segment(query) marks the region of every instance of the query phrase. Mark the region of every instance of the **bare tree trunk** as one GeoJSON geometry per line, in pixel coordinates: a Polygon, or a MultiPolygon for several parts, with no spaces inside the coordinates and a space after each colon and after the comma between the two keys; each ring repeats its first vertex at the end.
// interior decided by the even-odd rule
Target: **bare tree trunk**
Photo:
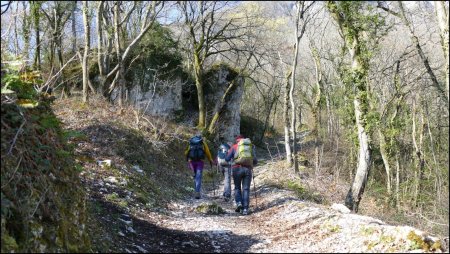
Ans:
{"type": "Polygon", "coordinates": [[[290,145],[290,135],[289,120],[289,116],[288,111],[289,113],[289,81],[290,77],[292,74],[290,71],[286,77],[285,84],[284,111],[284,122],[285,142],[286,158],[286,162],[288,167],[292,166],[292,155],[290,145]]]}
{"type": "Polygon", "coordinates": [[[89,77],[88,56],[90,48],[90,18],[88,15],[89,8],[88,7],[88,1],[83,1],[83,16],[85,35],[85,44],[84,51],[82,68],[83,70],[83,101],[85,104],[88,100],[88,89],[89,77]]]}
{"type": "Polygon", "coordinates": [[[216,129],[215,127],[217,122],[218,122],[219,118],[224,110],[227,102],[237,87],[239,81],[237,80],[240,76],[241,72],[235,79],[230,82],[230,84],[225,92],[222,97],[217,110],[214,115],[210,123],[208,128],[208,132],[213,136],[215,136],[216,132],[215,133],[216,129]]]}
{"type": "Polygon", "coordinates": [[[391,189],[391,173],[389,161],[389,157],[386,150],[386,146],[385,137],[379,128],[378,131],[380,142],[380,151],[385,168],[386,172],[386,177],[387,183],[386,181],[388,195],[390,196],[392,192],[391,189]]]}
{"type": "Polygon", "coordinates": [[[73,4],[72,12],[71,16],[72,20],[71,19],[72,31],[72,54],[74,54],[77,50],[77,40],[76,23],[76,19],[75,12],[77,5],[77,1],[74,1],[73,4]]]}
{"type": "Polygon", "coordinates": [[[19,5],[20,4],[16,3],[16,15],[14,15],[14,53],[16,58],[18,57],[20,49],[19,48],[18,30],[17,18],[19,11],[19,5]]]}
{"type": "Polygon", "coordinates": [[[202,70],[200,61],[199,57],[197,53],[194,53],[194,68],[196,84],[198,98],[199,108],[199,118],[198,127],[203,128],[206,126],[206,109],[204,95],[203,87],[202,74],[202,70]]]}
{"type": "Polygon", "coordinates": [[[120,29],[119,25],[120,15],[119,6],[119,2],[115,2],[114,5],[114,25],[115,39],[115,43],[117,58],[118,63],[117,64],[118,69],[117,78],[119,92],[118,99],[119,107],[122,107],[122,100],[123,78],[122,73],[123,69],[123,65],[120,44],[120,29]]]}
{"type": "Polygon", "coordinates": [[[427,105],[425,105],[427,118],[426,117],[427,122],[426,124],[430,141],[431,150],[433,157],[435,174],[436,176],[436,185],[435,183],[436,194],[438,202],[441,202],[442,198],[441,196],[443,184],[442,183],[441,174],[439,170],[439,166],[437,160],[435,150],[433,138],[431,130],[431,125],[429,119],[429,114],[427,105]]]}
{"type": "MultiPolygon", "coordinates": [[[[354,180],[345,200],[345,205],[354,212],[358,212],[359,204],[363,195],[370,168],[371,156],[370,142],[367,131],[366,121],[368,112],[368,92],[366,79],[369,66],[367,63],[370,59],[360,50],[369,50],[362,47],[363,42],[368,40],[366,32],[360,30],[353,21],[345,19],[348,9],[342,8],[334,1],[326,3],[331,14],[338,24],[341,31],[344,35],[347,48],[350,53],[351,63],[350,78],[355,91],[354,102],[354,108],[358,137],[359,148],[358,155],[358,164],[354,180]]],[[[357,15],[363,15],[363,10],[357,15]]]]}
{"type": "Polygon", "coordinates": [[[441,37],[441,43],[444,54],[446,67],[446,92],[447,100],[449,100],[449,60],[450,62],[449,55],[449,15],[448,10],[445,5],[445,1],[434,1],[434,5],[436,10],[436,14],[441,33],[440,35],[441,37]]]}
{"type": "Polygon", "coordinates": [[[300,11],[300,6],[298,6],[297,20],[296,25],[295,34],[296,38],[296,42],[294,48],[294,57],[292,66],[291,85],[289,92],[289,95],[291,107],[291,124],[292,148],[292,157],[294,169],[294,172],[298,172],[298,161],[296,153],[296,145],[297,141],[296,136],[296,107],[294,99],[295,80],[296,68],[297,66],[298,50],[300,39],[298,35],[298,22],[300,11]]]}
{"type": "Polygon", "coordinates": [[[316,92],[314,100],[312,107],[312,114],[314,123],[313,128],[314,141],[315,151],[315,159],[314,159],[316,175],[318,174],[319,170],[320,159],[319,150],[319,144],[320,116],[321,112],[320,111],[320,104],[322,93],[322,72],[320,58],[318,54],[317,50],[312,44],[310,40],[310,47],[311,51],[314,61],[315,65],[316,83],[316,92]]]}
{"type": "Polygon", "coordinates": [[[398,211],[400,207],[400,197],[399,199],[400,191],[399,187],[400,183],[400,167],[398,157],[398,155],[397,154],[395,158],[396,166],[396,184],[395,189],[396,207],[398,211]]]}
{"type": "Polygon", "coordinates": [[[32,8],[32,11],[31,11],[33,19],[33,23],[35,31],[36,43],[36,50],[34,56],[34,65],[33,63],[35,69],[40,70],[41,68],[41,60],[40,51],[41,47],[40,36],[40,30],[39,32],[40,24],[39,26],[40,20],[40,13],[39,11],[41,3],[36,1],[31,1],[30,4],[32,8]]]}
{"type": "Polygon", "coordinates": [[[370,153],[369,140],[366,131],[362,122],[362,118],[364,114],[361,108],[361,102],[355,98],[354,101],[356,122],[358,130],[359,149],[358,164],[357,170],[355,176],[352,186],[347,195],[345,203],[353,212],[358,212],[358,207],[366,185],[369,172],[370,160],[370,153]]]}
{"type": "Polygon", "coordinates": [[[355,146],[351,145],[350,150],[350,154],[349,171],[349,181],[353,181],[354,176],[353,173],[354,157],[354,147],[355,146]]]}
{"type": "Polygon", "coordinates": [[[30,15],[27,11],[26,1],[24,1],[22,2],[23,8],[23,12],[24,10],[23,17],[23,25],[22,29],[23,33],[24,45],[23,54],[25,59],[28,60],[29,56],[30,35],[30,30],[31,21],[29,15],[30,15]]]}
{"type": "Polygon", "coordinates": [[[58,30],[59,26],[58,24],[60,17],[58,12],[59,8],[59,2],[55,2],[55,7],[51,11],[53,12],[49,15],[47,15],[47,17],[49,24],[51,24],[52,29],[51,36],[49,54],[48,59],[50,66],[50,75],[48,76],[53,76],[53,75],[55,71],[55,56],[57,47],[58,35],[58,30]]]}
{"type": "Polygon", "coordinates": [[[97,13],[96,22],[97,20],[97,36],[98,40],[97,45],[97,57],[99,70],[99,74],[102,80],[104,77],[103,78],[104,74],[103,53],[103,33],[102,24],[101,19],[102,21],[102,16],[104,1],[100,1],[98,6],[97,13]]]}
{"type": "MultiPolygon", "coordinates": [[[[353,183],[347,195],[345,202],[346,206],[353,211],[357,212],[360,201],[364,191],[368,176],[371,157],[371,153],[369,140],[363,119],[365,119],[367,114],[366,110],[363,109],[368,107],[361,103],[366,103],[363,97],[367,95],[365,90],[367,86],[363,84],[365,77],[360,77],[353,80],[356,90],[356,94],[354,100],[354,107],[356,122],[358,133],[359,148],[358,157],[358,164],[357,169],[353,183]]],[[[349,49],[352,61],[352,72],[357,73],[363,68],[361,63],[359,63],[359,58],[358,41],[355,39],[349,49]]],[[[357,76],[359,75],[352,75],[357,76]]]]}
{"type": "MultiPolygon", "coordinates": [[[[58,39],[56,44],[57,46],[58,60],[59,66],[60,71],[64,65],[64,62],[62,50],[62,38],[61,31],[62,27],[59,27],[58,30],[58,39]]],[[[64,83],[65,83],[64,79],[64,75],[62,71],[60,74],[59,80],[61,80],[60,82],[64,84],[60,85],[63,87],[67,86],[64,83]]]]}
{"type": "Polygon", "coordinates": [[[417,182],[415,192],[414,199],[414,203],[416,207],[418,204],[418,195],[422,188],[421,186],[424,179],[424,168],[425,164],[424,155],[422,149],[423,136],[424,126],[423,111],[421,111],[421,126],[419,129],[419,142],[417,142],[417,140],[416,135],[417,137],[416,128],[416,121],[415,117],[416,113],[416,105],[415,100],[413,100],[412,119],[412,139],[415,150],[415,155],[417,156],[416,165],[416,169],[415,173],[417,177],[416,177],[415,181],[417,182]]]}

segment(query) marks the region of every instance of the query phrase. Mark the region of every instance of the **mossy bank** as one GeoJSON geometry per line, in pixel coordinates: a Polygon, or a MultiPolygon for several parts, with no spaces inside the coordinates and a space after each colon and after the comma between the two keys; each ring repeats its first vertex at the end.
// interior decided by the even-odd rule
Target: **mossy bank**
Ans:
{"type": "Polygon", "coordinates": [[[89,251],[90,245],[85,229],[86,216],[85,207],[85,194],[79,180],[79,166],[73,161],[71,149],[66,142],[67,134],[62,131],[58,120],[50,109],[50,100],[42,98],[36,100],[37,106],[30,108],[26,108],[13,101],[7,101],[2,95],[1,114],[1,152],[2,156],[1,171],[1,252],[84,252],[89,251]]]}

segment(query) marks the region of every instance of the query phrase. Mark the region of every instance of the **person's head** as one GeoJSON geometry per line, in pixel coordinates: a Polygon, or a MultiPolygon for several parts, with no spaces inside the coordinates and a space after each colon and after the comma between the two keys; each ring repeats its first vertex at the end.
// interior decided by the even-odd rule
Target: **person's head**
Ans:
{"type": "Polygon", "coordinates": [[[244,136],[240,134],[236,136],[236,143],[237,143],[242,139],[244,139],[244,136]]]}

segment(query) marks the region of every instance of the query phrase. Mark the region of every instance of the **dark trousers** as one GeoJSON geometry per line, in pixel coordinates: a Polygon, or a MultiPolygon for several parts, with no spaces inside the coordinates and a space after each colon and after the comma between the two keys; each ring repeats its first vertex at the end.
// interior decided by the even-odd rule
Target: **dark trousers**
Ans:
{"type": "Polygon", "coordinates": [[[235,201],[237,206],[242,205],[243,209],[248,209],[249,205],[250,192],[250,188],[252,177],[252,173],[251,169],[244,167],[237,167],[239,168],[234,168],[232,169],[233,173],[233,179],[235,187],[235,201]]]}

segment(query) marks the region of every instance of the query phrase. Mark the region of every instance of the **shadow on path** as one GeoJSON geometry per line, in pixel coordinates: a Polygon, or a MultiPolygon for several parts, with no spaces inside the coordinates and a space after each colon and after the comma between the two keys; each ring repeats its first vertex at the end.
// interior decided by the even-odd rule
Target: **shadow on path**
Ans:
{"type": "Polygon", "coordinates": [[[88,203],[90,208],[93,212],[89,222],[90,226],[91,234],[102,234],[102,236],[94,238],[99,242],[93,242],[91,246],[95,246],[94,252],[158,252],[171,253],[175,252],[192,253],[210,253],[214,252],[237,253],[248,252],[252,245],[256,244],[260,241],[251,236],[237,235],[229,231],[225,232],[226,236],[217,234],[217,231],[186,231],[164,228],[148,221],[137,218],[129,214],[122,208],[114,204],[103,199],[99,196],[93,194],[92,198],[88,203]]]}

